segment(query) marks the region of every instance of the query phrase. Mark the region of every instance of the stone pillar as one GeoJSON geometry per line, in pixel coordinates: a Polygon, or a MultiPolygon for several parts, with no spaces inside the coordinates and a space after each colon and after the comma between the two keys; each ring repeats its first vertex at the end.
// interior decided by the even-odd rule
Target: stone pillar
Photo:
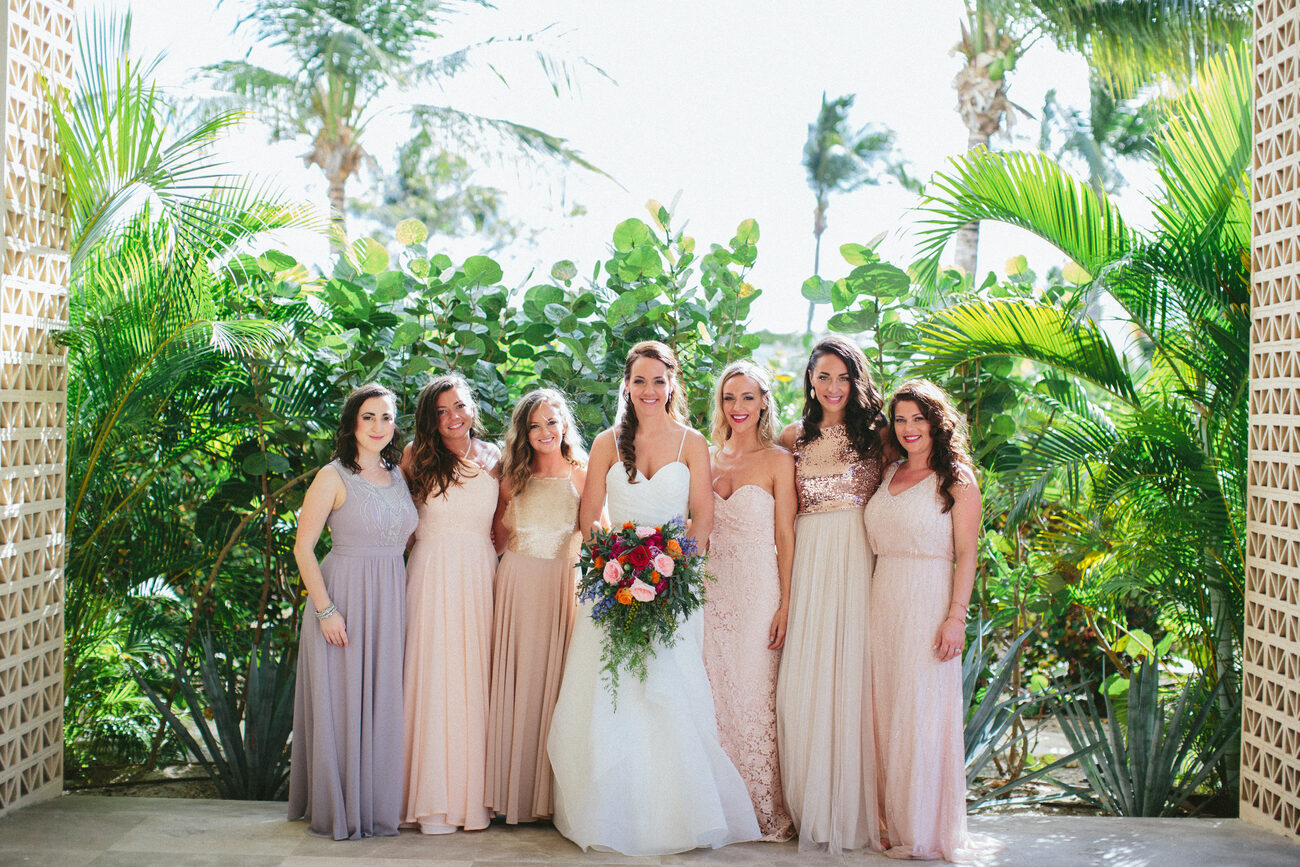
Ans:
{"type": "Polygon", "coordinates": [[[62,791],[62,765],[65,431],[66,388],[65,353],[54,337],[67,324],[69,267],[68,225],[49,109],[43,97],[42,78],[61,86],[71,79],[73,18],[72,0],[6,0],[5,81],[0,107],[4,143],[0,173],[3,177],[0,206],[5,232],[0,247],[0,575],[0,815],[62,791]]]}
{"type": "Polygon", "coordinates": [[[1248,521],[1243,661],[1243,721],[1240,813],[1245,820],[1300,840],[1300,5],[1294,0],[1256,0],[1254,58],[1255,92],[1254,125],[1252,325],[1248,521]]]}

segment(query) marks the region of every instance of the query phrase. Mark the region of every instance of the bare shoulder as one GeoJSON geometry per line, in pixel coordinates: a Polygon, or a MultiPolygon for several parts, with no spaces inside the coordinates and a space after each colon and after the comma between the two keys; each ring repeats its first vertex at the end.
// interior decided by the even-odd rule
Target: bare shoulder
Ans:
{"type": "Polygon", "coordinates": [[[575,488],[581,493],[585,485],[587,474],[587,466],[574,466],[572,473],[572,482],[575,488]]]}
{"type": "Polygon", "coordinates": [[[781,445],[774,445],[764,451],[766,464],[772,472],[794,472],[794,458],[791,451],[781,445]]]}
{"type": "Polygon", "coordinates": [[[337,467],[332,462],[322,467],[318,470],[314,479],[309,487],[330,491],[343,487],[343,478],[337,467]]]}
{"type": "Polygon", "coordinates": [[[779,438],[780,445],[786,450],[791,450],[803,432],[802,421],[788,424],[782,431],[779,438]]]}
{"type": "Polygon", "coordinates": [[[612,460],[615,444],[615,431],[611,428],[607,428],[597,435],[593,441],[589,454],[589,466],[601,460],[607,461],[612,460]]]}
{"type": "Polygon", "coordinates": [[[963,466],[959,468],[957,482],[951,489],[951,493],[956,501],[964,501],[976,503],[980,502],[981,494],[976,477],[969,467],[963,466]]]}

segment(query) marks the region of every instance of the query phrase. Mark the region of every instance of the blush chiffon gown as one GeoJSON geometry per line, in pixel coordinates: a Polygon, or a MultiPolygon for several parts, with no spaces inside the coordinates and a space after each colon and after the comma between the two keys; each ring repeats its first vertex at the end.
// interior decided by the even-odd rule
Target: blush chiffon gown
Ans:
{"type": "Polygon", "coordinates": [[[866,527],[876,558],[871,604],[871,666],[875,705],[875,729],[879,752],[879,786],[883,819],[882,842],[890,858],[964,860],[972,853],[967,832],[962,671],[960,656],[943,663],[936,658],[933,647],[938,630],[949,610],[953,577],[954,549],[951,513],[944,513],[934,474],[895,495],[888,492],[897,464],[888,469],[884,480],[865,510],[866,527]]]}
{"type": "MultiPolygon", "coordinates": [[[[591,619],[588,605],[579,610],[547,746],[555,778],[553,821],[559,832],[582,848],[633,855],[666,854],[757,839],[760,833],[745,784],[719,743],[712,695],[702,657],[702,614],[698,611],[679,627],[679,639],[672,647],[657,646],[644,683],[629,674],[621,678],[616,711],[601,674],[601,632],[591,619]]],[[[607,474],[607,505],[612,522],[658,525],[687,514],[690,473],[680,456],[647,479],[641,473],[635,484],[630,483],[620,461],[607,474]]]]}
{"type": "Polygon", "coordinates": [[[420,518],[408,563],[405,680],[406,777],[404,823],[417,825],[423,833],[449,833],[459,828],[470,830],[486,828],[490,818],[484,801],[494,577],[497,561],[490,530],[497,503],[498,483],[486,470],[478,469],[474,475],[463,476],[440,496],[430,496],[418,506],[420,518]]]}
{"type": "Polygon", "coordinates": [[[704,609],[704,658],[714,698],[721,744],[745,781],[764,840],[778,842],[793,837],[793,822],[784,804],[776,740],[776,693],[780,651],[768,649],[771,620],[780,604],[780,585],[775,544],[774,497],[764,488],[751,484],[739,487],[726,499],[714,493],[714,526],[710,537],[709,570],[714,577],[704,609]]]}

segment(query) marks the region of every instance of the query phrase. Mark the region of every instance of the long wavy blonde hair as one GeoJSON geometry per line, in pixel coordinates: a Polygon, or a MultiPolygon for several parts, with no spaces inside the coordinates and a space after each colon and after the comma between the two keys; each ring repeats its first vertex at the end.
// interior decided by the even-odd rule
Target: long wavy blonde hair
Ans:
{"type": "Polygon", "coordinates": [[[511,493],[518,496],[533,477],[531,465],[535,453],[529,439],[529,427],[532,416],[542,406],[550,406],[561,419],[565,427],[560,447],[562,457],[574,467],[586,466],[587,456],[573,416],[567,401],[561,393],[551,388],[539,388],[525,394],[514,407],[505,439],[505,452],[503,460],[503,478],[507,480],[511,493]]]}
{"type": "Polygon", "coordinates": [[[757,429],[758,440],[765,447],[773,445],[779,437],[779,430],[776,418],[770,374],[752,362],[742,360],[733,362],[726,367],[716,381],[712,403],[711,438],[713,446],[720,448],[731,435],[731,427],[722,403],[724,390],[728,381],[741,374],[756,382],[765,405],[760,412],[757,429]]]}

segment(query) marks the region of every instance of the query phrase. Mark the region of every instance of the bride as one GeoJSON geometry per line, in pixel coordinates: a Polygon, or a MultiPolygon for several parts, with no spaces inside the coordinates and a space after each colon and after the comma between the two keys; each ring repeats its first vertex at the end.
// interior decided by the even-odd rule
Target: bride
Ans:
{"type": "MultiPolygon", "coordinates": [[[[712,696],[702,658],[702,615],[698,612],[683,623],[673,647],[657,647],[644,683],[629,674],[620,679],[616,711],[601,675],[601,635],[584,606],[575,627],[547,746],[554,773],[554,824],[562,834],[583,848],[637,855],[666,854],[757,839],[760,833],[745,784],[719,744],[712,696]]],[[[635,344],[628,354],[620,403],[623,410],[615,428],[601,433],[594,441],[580,509],[580,525],[587,534],[607,503],[612,523],[660,524],[689,513],[693,537],[707,543],[712,522],[712,493],[707,444],[703,436],[683,423],[685,400],[676,378],[679,363],[669,347],[654,340],[635,344]]]]}

